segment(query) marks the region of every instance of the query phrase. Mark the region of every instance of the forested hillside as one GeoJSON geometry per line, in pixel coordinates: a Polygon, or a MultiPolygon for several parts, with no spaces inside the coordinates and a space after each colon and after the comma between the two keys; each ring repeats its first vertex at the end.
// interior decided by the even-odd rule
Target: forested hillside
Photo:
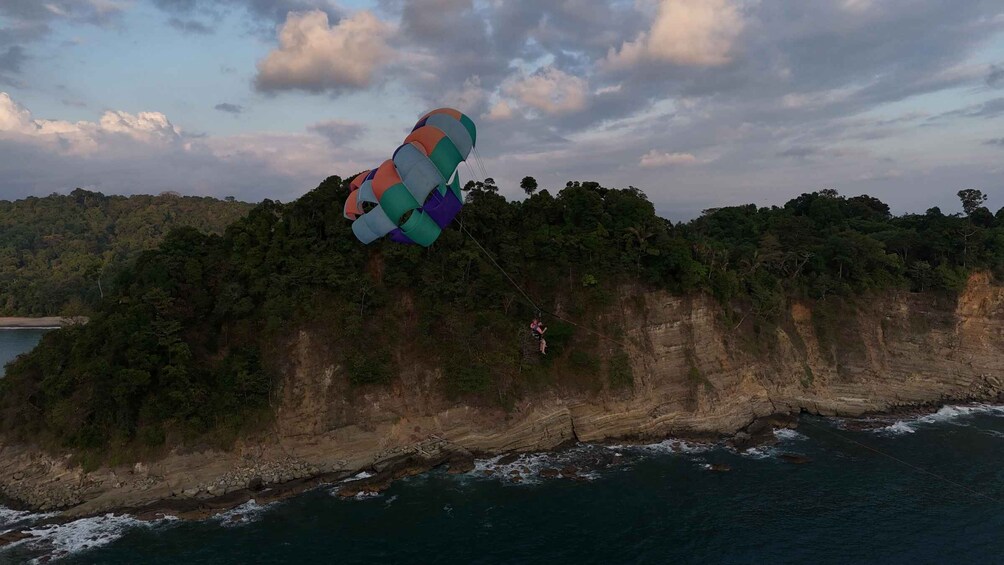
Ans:
{"type": "MultiPolygon", "coordinates": [[[[505,407],[537,387],[572,386],[596,389],[632,386],[625,353],[615,343],[548,316],[551,355],[527,367],[520,350],[533,309],[466,233],[454,225],[429,249],[381,241],[367,247],[357,243],[340,211],[349,189],[339,177],[332,177],[297,201],[287,204],[265,201],[217,236],[192,228],[177,229],[115,278],[114,294],[88,326],[49,333],[40,347],[11,366],[0,386],[0,431],[64,446],[99,449],[112,445],[169,445],[220,432],[225,437],[267,414],[286,340],[305,325],[323,333],[352,387],[379,386],[392,381],[404,365],[441,369],[443,395],[505,407]]],[[[961,192],[966,214],[945,214],[938,209],[896,217],[882,201],[866,196],[844,197],[831,190],[804,194],[779,207],[740,206],[711,210],[691,222],[675,225],[657,216],[646,196],[636,188],[609,189],[592,182],[570,183],[556,194],[543,190],[518,203],[505,200],[491,181],[466,186],[466,204],[459,221],[545,310],[556,311],[617,339],[621,330],[601,315],[633,288],[657,288],[679,293],[708,293],[719,300],[723,320],[769,346],[792,298],[838,305],[881,290],[955,293],[974,269],[1004,275],[1004,212],[992,215],[978,191],[961,192]]],[[[524,182],[528,194],[536,182],[524,182]]]]}
{"type": "Polygon", "coordinates": [[[246,214],[252,205],[203,197],[184,197],[172,194],[126,196],[109,196],[77,188],[70,194],[10,201],[0,200],[0,316],[45,316],[90,314],[104,294],[114,292],[113,281],[116,274],[141,251],[155,248],[170,230],[179,227],[192,227],[204,232],[221,233],[226,226],[246,214]]]}

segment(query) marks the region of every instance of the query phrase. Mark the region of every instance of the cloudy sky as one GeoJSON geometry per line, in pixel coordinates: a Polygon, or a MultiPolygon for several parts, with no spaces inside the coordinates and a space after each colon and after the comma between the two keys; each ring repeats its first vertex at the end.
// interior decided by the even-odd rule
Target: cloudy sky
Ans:
{"type": "Polygon", "coordinates": [[[992,210],[1004,205],[1004,5],[998,0],[299,0],[0,0],[0,199],[65,192],[79,185],[109,193],[162,192],[292,200],[331,174],[348,175],[384,161],[423,111],[445,105],[463,110],[479,124],[479,149],[487,171],[514,198],[523,175],[534,175],[543,187],[560,188],[568,180],[598,180],[608,186],[642,188],[667,218],[690,218],[706,207],[744,203],[777,204],[805,191],[834,187],[845,195],[868,193],[888,201],[898,213],[936,206],[957,211],[956,190],[974,187],[990,194],[992,210]]]}

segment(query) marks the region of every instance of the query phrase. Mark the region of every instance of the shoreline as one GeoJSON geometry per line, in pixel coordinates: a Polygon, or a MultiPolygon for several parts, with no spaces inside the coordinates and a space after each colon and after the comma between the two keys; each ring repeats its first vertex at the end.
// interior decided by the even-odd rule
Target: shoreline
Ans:
{"type": "Polygon", "coordinates": [[[74,317],[67,317],[51,316],[49,317],[0,317],[0,330],[39,329],[59,329],[70,326],[77,325],[82,325],[88,323],[89,318],[80,316],[74,317]]]}
{"type": "MultiPolygon", "coordinates": [[[[752,449],[777,444],[775,431],[782,429],[798,430],[802,416],[818,416],[833,420],[843,420],[852,424],[848,429],[854,431],[878,429],[902,416],[916,418],[936,413],[946,406],[978,406],[1004,402],[1004,392],[990,398],[945,399],[908,405],[892,406],[889,410],[859,414],[820,414],[807,411],[791,414],[778,414],[757,418],[744,427],[730,434],[682,433],[658,437],[629,436],[586,442],[566,441],[552,448],[538,451],[460,452],[456,451],[442,452],[430,457],[412,455],[356,469],[319,473],[258,488],[249,487],[206,498],[171,497],[132,506],[126,505],[89,513],[67,514],[68,508],[57,510],[58,514],[24,529],[14,529],[0,536],[0,549],[15,541],[16,536],[9,541],[4,540],[11,534],[18,534],[40,525],[68,523],[78,520],[111,514],[131,517],[141,521],[151,522],[164,519],[177,519],[187,521],[202,521],[224,514],[252,500],[259,504],[269,504],[290,499],[321,487],[334,487],[341,499],[380,494],[401,479],[423,474],[445,466],[449,474],[461,474],[473,471],[475,461],[493,458],[505,459],[537,454],[559,454],[580,444],[597,446],[612,445],[630,445],[641,446],[669,441],[722,446],[740,453],[752,449]],[[355,480],[350,479],[360,474],[368,475],[355,480]]],[[[0,504],[12,510],[42,513],[46,511],[6,496],[0,496],[0,504]]]]}
{"type": "Polygon", "coordinates": [[[660,291],[643,295],[644,302],[625,304],[621,314],[627,333],[648,347],[631,357],[632,387],[595,390],[554,387],[530,393],[508,409],[453,400],[440,395],[442,374],[438,367],[407,367],[388,385],[352,389],[326,335],[302,327],[283,342],[272,425],[240,437],[228,448],[176,444],[151,459],[85,469],[66,456],[29,443],[0,441],[0,492],[27,508],[60,512],[61,520],[114,512],[203,516],[221,512],[250,500],[277,500],[366,471],[359,481],[333,487],[347,496],[385,489],[395,480],[448,464],[453,473],[465,473],[477,459],[524,453],[550,453],[570,444],[653,443],[691,438],[743,451],[779,426],[770,422],[807,415],[857,420],[847,428],[874,427],[867,419],[890,421],[953,405],[991,404],[996,413],[1004,401],[1004,287],[991,286],[987,277],[975,277],[952,305],[909,293],[876,297],[842,321],[843,333],[818,335],[809,304],[793,303],[788,325],[776,329],[776,347],[769,355],[737,346],[738,337],[720,323],[718,306],[706,297],[676,297],[660,291]]]}

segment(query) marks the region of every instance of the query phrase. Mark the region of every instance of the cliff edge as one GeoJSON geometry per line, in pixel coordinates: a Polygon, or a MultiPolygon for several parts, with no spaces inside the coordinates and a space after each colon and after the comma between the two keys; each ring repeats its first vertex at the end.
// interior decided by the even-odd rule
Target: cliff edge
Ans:
{"type": "Polygon", "coordinates": [[[285,369],[274,422],[266,434],[240,440],[230,451],[172,452],[163,459],[89,471],[70,465],[71,455],[56,456],[25,445],[0,445],[0,491],[9,501],[38,509],[63,509],[70,517],[119,509],[189,507],[234,504],[264,489],[339,479],[363,470],[397,470],[400,475],[471,454],[548,450],[571,441],[596,442],[617,439],[651,440],[672,436],[723,436],[737,433],[762,416],[803,413],[852,417],[906,406],[954,401],[993,401],[1004,391],[1004,288],[992,284],[987,274],[974,274],[957,300],[904,292],[863,299],[823,325],[812,304],[795,302],[771,340],[756,340],[721,319],[722,307],[706,296],[679,297],[663,292],[626,293],[608,315],[625,329],[634,386],[583,391],[558,385],[527,395],[509,410],[453,402],[441,395],[440,370],[402,364],[402,372],[391,385],[353,389],[326,342],[307,328],[295,334],[282,361],[285,369]]]}

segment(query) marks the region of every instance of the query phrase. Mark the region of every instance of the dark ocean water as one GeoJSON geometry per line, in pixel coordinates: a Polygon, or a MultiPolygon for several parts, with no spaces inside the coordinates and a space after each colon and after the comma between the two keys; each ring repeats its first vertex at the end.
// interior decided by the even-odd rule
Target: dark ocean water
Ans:
{"type": "MultiPolygon", "coordinates": [[[[341,501],[327,486],[290,500],[262,507],[251,503],[218,518],[200,522],[164,521],[148,525],[123,516],[86,519],[56,527],[38,527],[39,541],[23,543],[0,552],[0,558],[15,562],[57,553],[68,563],[555,563],[1004,563],[1004,407],[947,408],[930,417],[898,422],[877,431],[842,430],[840,421],[805,419],[797,432],[781,431],[778,445],[739,454],[717,446],[696,446],[671,442],[639,447],[581,446],[557,455],[536,455],[515,464],[533,469],[577,463],[590,480],[544,479],[518,484],[479,474],[492,463],[483,461],[472,475],[453,477],[437,471],[397,483],[380,497],[341,501]],[[850,438],[997,500],[987,499],[842,439],[850,438]],[[589,461],[612,458],[618,464],[590,471],[589,461]],[[779,455],[789,453],[809,457],[809,463],[791,464],[779,455]],[[710,463],[730,465],[728,473],[707,470],[710,463]]],[[[37,518],[8,512],[6,521],[25,523],[37,518]]]]}
{"type": "Polygon", "coordinates": [[[19,355],[33,348],[39,341],[44,333],[50,330],[30,329],[9,329],[11,330],[0,329],[0,376],[3,376],[5,365],[19,355]]]}
{"type": "MultiPolygon", "coordinates": [[[[200,522],[169,520],[144,524],[124,515],[92,518],[57,526],[35,525],[36,538],[0,550],[0,561],[21,562],[51,555],[73,564],[418,563],[544,563],[548,564],[611,563],[1004,563],[1004,406],[948,407],[926,416],[873,422],[873,430],[856,430],[840,420],[804,418],[797,431],[779,430],[777,445],[737,453],[719,445],[696,445],[672,440],[648,446],[579,446],[561,453],[528,456],[506,467],[482,460],[472,474],[453,477],[439,471],[401,481],[378,497],[344,500],[333,495],[334,487],[323,487],[292,499],[265,506],[249,503],[220,517],[200,522]],[[537,470],[575,465],[587,480],[540,479],[537,470]],[[517,484],[503,478],[523,466],[529,481],[517,484]],[[783,454],[796,454],[811,459],[804,464],[788,463],[783,454]],[[710,464],[729,465],[728,473],[709,470],[710,464]],[[938,474],[938,479],[915,468],[938,474]]],[[[0,531],[40,521],[37,515],[0,510],[0,531]]]]}

